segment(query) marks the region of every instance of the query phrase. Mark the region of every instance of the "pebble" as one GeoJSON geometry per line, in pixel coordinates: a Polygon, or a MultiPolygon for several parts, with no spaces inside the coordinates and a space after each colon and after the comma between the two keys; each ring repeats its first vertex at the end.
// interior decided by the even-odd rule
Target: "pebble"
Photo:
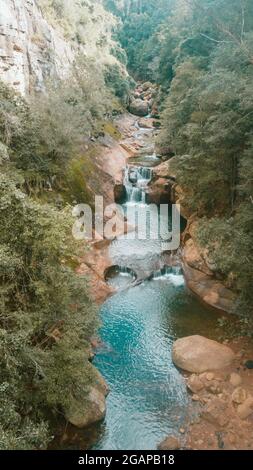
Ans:
{"type": "Polygon", "coordinates": [[[195,401],[200,401],[200,397],[197,395],[195,393],[192,397],[192,400],[195,401]]]}

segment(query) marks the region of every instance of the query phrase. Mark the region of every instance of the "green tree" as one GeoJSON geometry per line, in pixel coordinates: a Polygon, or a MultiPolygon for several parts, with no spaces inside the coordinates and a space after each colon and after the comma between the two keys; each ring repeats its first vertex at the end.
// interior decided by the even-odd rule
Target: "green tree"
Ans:
{"type": "Polygon", "coordinates": [[[64,410],[73,398],[85,400],[87,387],[95,377],[88,359],[88,342],[96,326],[95,310],[90,301],[84,279],[76,275],[74,271],[76,251],[71,235],[71,225],[72,221],[67,209],[60,212],[48,205],[42,205],[32,201],[16,187],[16,183],[4,174],[0,178],[0,210],[2,223],[5,229],[0,231],[0,293],[1,315],[0,325],[1,375],[0,401],[1,415],[0,433],[1,437],[1,448],[36,448],[45,447],[51,436],[46,423],[49,416],[64,410]]]}

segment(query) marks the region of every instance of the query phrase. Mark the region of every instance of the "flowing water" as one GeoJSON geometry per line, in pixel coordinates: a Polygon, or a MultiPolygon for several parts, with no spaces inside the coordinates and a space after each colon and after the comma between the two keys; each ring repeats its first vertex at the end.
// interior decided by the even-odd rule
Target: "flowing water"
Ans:
{"type": "MultiPolygon", "coordinates": [[[[188,399],[184,379],[172,363],[171,350],[174,340],[180,337],[195,334],[202,334],[212,338],[218,338],[220,332],[217,323],[218,315],[201,305],[187,290],[177,256],[162,253],[161,240],[125,240],[121,237],[113,242],[110,249],[110,254],[113,264],[127,267],[130,271],[118,273],[111,282],[120,290],[101,307],[102,327],[100,333],[103,346],[99,348],[94,363],[106,380],[111,390],[107,400],[107,413],[105,421],[100,428],[96,441],[92,448],[107,450],[117,449],[122,450],[156,449],[157,445],[169,434],[177,434],[184,423],[188,412],[188,399]],[[144,281],[137,285],[128,287],[133,279],[129,278],[131,271],[144,281]],[[168,263],[168,257],[177,266],[171,267],[168,263]]],[[[145,205],[145,189],[152,176],[152,170],[146,167],[125,168],[125,182],[128,198],[125,208],[145,205]]]]}

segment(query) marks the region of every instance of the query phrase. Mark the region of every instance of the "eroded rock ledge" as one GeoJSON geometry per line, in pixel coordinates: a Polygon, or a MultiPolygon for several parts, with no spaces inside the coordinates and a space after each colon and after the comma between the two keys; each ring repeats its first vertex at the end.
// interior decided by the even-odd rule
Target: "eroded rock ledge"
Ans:
{"type": "Polygon", "coordinates": [[[236,298],[235,293],[216,277],[216,267],[209,258],[206,250],[200,248],[197,242],[195,235],[198,221],[194,218],[189,222],[183,237],[183,247],[182,252],[183,266],[186,282],[190,290],[200,298],[205,303],[216,309],[230,313],[235,313],[234,310],[236,298]]]}
{"type": "Polygon", "coordinates": [[[187,285],[192,292],[206,304],[216,309],[230,313],[235,313],[234,311],[236,296],[234,292],[226,286],[224,281],[217,278],[217,268],[208,256],[207,250],[200,247],[197,241],[196,232],[198,224],[198,220],[197,216],[193,214],[183,205],[184,193],[181,187],[177,184],[176,173],[172,167],[176,157],[172,157],[167,161],[163,162],[155,168],[153,170],[154,177],[149,186],[147,198],[149,202],[158,204],[168,202],[180,204],[181,214],[188,221],[187,226],[182,236],[182,257],[184,273],[187,285]]]}

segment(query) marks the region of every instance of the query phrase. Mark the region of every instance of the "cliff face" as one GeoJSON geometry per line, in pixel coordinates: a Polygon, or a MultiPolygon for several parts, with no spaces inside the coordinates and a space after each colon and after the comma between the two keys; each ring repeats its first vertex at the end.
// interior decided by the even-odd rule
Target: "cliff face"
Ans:
{"type": "Polygon", "coordinates": [[[53,29],[44,18],[40,9],[34,0],[0,0],[0,69],[1,79],[13,87],[23,95],[30,92],[32,88],[39,89],[43,89],[43,83],[45,78],[55,74],[60,77],[63,77],[69,65],[74,60],[74,53],[71,45],[66,42],[59,32],[53,29]]]}
{"type": "MultiPolygon", "coordinates": [[[[0,78],[5,82],[23,95],[28,94],[33,88],[37,91],[43,90],[45,78],[56,76],[60,78],[64,78],[77,53],[81,52],[98,60],[117,62],[110,54],[112,43],[110,36],[110,29],[114,19],[105,13],[100,2],[85,2],[79,5],[79,1],[71,4],[71,8],[77,9],[75,23],[68,25],[69,30],[67,35],[59,20],[59,27],[56,20],[50,21],[50,15],[45,14],[44,1],[34,0],[0,0],[0,78]],[[75,31],[77,27],[81,28],[85,41],[75,36],[75,31]],[[109,38],[105,44],[105,30],[109,38]],[[81,11],[85,18],[79,17],[81,11]],[[74,35],[69,34],[73,30],[74,35]]],[[[77,30],[76,35],[81,33],[77,30]]]]}

